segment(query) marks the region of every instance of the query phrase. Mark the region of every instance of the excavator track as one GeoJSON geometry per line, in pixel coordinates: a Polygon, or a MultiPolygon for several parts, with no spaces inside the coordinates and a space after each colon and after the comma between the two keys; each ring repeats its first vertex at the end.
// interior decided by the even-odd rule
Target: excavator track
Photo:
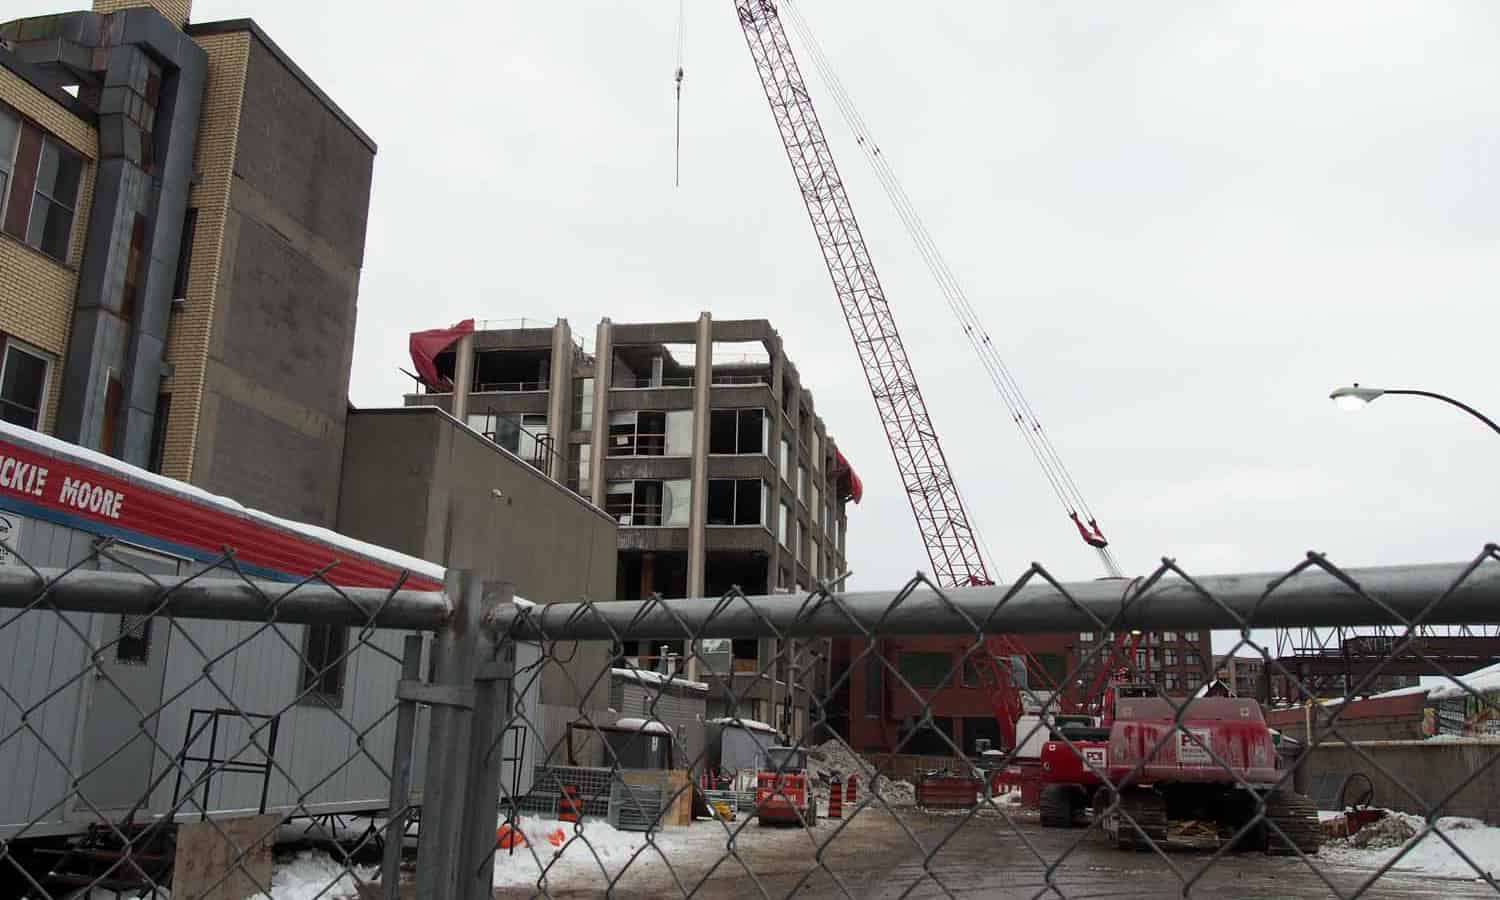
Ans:
{"type": "Polygon", "coordinates": [[[1270,855],[1316,854],[1321,844],[1322,834],[1316,805],[1306,796],[1291,790],[1276,789],[1265,796],[1265,816],[1266,852],[1270,855]],[[1270,827],[1272,822],[1281,831],[1280,835],[1270,827]]]}
{"type": "Polygon", "coordinates": [[[1149,850],[1155,847],[1164,847],[1167,839],[1167,821],[1164,797],[1154,790],[1146,788],[1129,788],[1122,792],[1118,811],[1110,815],[1106,822],[1105,831],[1121,850],[1149,850]]]}

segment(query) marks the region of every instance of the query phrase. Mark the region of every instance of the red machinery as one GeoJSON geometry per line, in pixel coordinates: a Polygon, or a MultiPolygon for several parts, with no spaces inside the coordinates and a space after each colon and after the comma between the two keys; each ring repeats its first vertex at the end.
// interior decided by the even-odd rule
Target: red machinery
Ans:
{"type": "Polygon", "coordinates": [[[817,808],[806,769],[806,751],[799,747],[771,747],[766,750],[767,768],[758,773],[756,793],[756,812],[760,825],[779,824],[804,824],[808,827],[816,826],[817,808]]]}
{"type": "Polygon", "coordinates": [[[1222,840],[1231,837],[1254,818],[1263,799],[1265,819],[1238,839],[1239,849],[1263,849],[1271,853],[1315,853],[1322,839],[1315,806],[1307,797],[1277,785],[1283,777],[1273,736],[1255,700],[1208,696],[1189,700],[1180,718],[1176,706],[1146,685],[1115,685],[1109,692],[1100,728],[1065,728],[1042,748],[1042,825],[1056,827],[1072,826],[1080,810],[1091,805],[1106,834],[1122,849],[1145,849],[1166,844],[1169,823],[1198,823],[1198,833],[1190,836],[1222,840]],[[1280,835],[1266,825],[1274,822],[1280,835]]]}

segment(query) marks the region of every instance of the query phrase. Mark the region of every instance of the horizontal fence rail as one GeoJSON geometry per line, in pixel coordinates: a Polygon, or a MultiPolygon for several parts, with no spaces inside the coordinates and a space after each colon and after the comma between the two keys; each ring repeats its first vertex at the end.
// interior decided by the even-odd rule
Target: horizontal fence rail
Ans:
{"type": "Polygon", "coordinates": [[[1500,565],[1480,568],[1477,562],[1337,570],[1314,554],[1291,572],[1190,577],[1169,560],[1153,577],[1058,583],[1040,566],[1033,566],[1014,585],[941,589],[920,577],[901,591],[819,592],[812,595],[728,596],[710,604],[701,599],[595,603],[558,603],[531,610],[499,609],[485,625],[496,634],[519,639],[588,639],[681,637],[686,629],[699,638],[850,635],[854,622],[887,634],[971,634],[978,630],[1021,634],[1094,629],[1107,622],[1120,629],[1238,629],[1249,622],[1264,628],[1392,625],[1421,615],[1428,624],[1462,625],[1495,622],[1500,612],[1500,565]]]}

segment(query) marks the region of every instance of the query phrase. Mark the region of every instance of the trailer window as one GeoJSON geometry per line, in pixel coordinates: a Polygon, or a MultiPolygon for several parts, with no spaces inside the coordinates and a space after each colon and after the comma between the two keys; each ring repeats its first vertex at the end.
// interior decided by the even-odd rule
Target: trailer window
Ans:
{"type": "Polygon", "coordinates": [[[152,620],[150,616],[140,616],[122,615],[120,618],[119,633],[115,656],[116,662],[124,664],[145,665],[149,660],[152,620]]]}
{"type": "Polygon", "coordinates": [[[344,682],[348,631],[348,626],[308,625],[305,629],[305,639],[302,657],[303,663],[303,675],[301,681],[301,694],[304,701],[322,706],[325,702],[335,705],[341,705],[344,682]]]}

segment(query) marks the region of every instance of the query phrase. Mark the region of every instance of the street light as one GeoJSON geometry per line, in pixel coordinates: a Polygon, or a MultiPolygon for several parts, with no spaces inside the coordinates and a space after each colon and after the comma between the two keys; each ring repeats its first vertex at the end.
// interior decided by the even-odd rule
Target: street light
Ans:
{"type": "Polygon", "coordinates": [[[1382,389],[1361,387],[1357,382],[1351,386],[1339,388],[1331,392],[1329,396],[1339,408],[1347,410],[1358,410],[1384,395],[1404,395],[1425,397],[1441,401],[1461,409],[1482,422],[1499,435],[1500,426],[1477,410],[1453,398],[1433,392],[1413,389],[1382,389]]]}

